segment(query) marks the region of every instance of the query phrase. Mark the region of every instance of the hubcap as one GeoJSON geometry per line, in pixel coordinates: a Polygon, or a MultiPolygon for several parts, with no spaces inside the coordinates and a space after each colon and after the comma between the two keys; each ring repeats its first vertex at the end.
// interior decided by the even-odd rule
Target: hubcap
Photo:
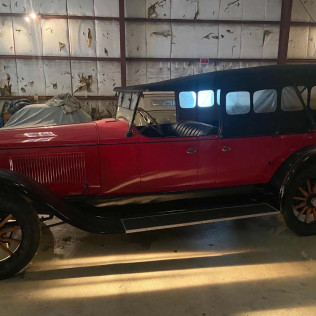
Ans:
{"type": "Polygon", "coordinates": [[[16,220],[12,214],[2,217],[0,217],[0,262],[9,258],[16,252],[20,245],[22,236],[21,227],[18,225],[16,220]]]}
{"type": "Polygon", "coordinates": [[[311,180],[307,179],[305,184],[299,186],[295,195],[293,199],[293,210],[297,218],[301,221],[308,223],[312,221],[312,219],[316,222],[316,181],[314,181],[313,187],[311,184],[311,180]]]}

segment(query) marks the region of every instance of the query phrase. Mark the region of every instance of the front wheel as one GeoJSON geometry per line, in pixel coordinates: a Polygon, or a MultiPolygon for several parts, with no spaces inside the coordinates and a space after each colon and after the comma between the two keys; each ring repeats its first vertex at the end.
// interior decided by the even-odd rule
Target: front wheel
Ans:
{"type": "Polygon", "coordinates": [[[316,234],[316,168],[309,168],[300,172],[296,175],[286,191],[285,190],[283,207],[281,211],[285,222],[289,228],[299,235],[305,236],[314,235],[316,234]]]}
{"type": "Polygon", "coordinates": [[[36,253],[38,247],[40,236],[40,228],[37,214],[22,201],[14,200],[16,201],[8,201],[8,197],[1,197],[0,204],[0,279],[4,279],[14,275],[26,267],[27,265],[32,259],[36,253]]]}

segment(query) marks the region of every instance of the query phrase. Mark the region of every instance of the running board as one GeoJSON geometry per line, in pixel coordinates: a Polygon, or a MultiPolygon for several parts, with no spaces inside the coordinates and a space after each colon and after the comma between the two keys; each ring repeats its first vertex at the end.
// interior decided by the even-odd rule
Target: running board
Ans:
{"type": "Polygon", "coordinates": [[[148,216],[144,216],[122,219],[122,223],[125,228],[126,233],[130,233],[154,230],[193,225],[215,222],[239,219],[271,215],[280,213],[281,212],[265,202],[259,204],[243,205],[208,209],[191,211],[179,211],[165,214],[148,216]]]}

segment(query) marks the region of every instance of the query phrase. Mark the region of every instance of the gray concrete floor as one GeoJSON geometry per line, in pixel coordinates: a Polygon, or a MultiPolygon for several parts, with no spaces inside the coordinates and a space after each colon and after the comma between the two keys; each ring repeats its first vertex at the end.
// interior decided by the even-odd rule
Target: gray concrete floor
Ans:
{"type": "Polygon", "coordinates": [[[11,279],[0,282],[0,315],[171,315],[316,315],[316,237],[299,237],[285,228],[277,216],[258,218],[127,235],[95,235],[84,232],[67,225],[50,228],[44,227],[38,254],[26,271],[11,279]]]}

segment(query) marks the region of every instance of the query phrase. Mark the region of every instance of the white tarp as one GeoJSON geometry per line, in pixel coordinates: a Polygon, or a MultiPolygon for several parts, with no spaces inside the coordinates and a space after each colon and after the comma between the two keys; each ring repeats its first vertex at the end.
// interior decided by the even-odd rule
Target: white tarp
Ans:
{"type": "Polygon", "coordinates": [[[11,117],[3,128],[5,129],[22,128],[38,126],[62,125],[69,124],[83,123],[92,121],[91,117],[81,109],[77,109],[70,113],[66,113],[61,107],[57,106],[49,106],[45,104],[35,104],[26,106],[17,112],[11,117]]]}

